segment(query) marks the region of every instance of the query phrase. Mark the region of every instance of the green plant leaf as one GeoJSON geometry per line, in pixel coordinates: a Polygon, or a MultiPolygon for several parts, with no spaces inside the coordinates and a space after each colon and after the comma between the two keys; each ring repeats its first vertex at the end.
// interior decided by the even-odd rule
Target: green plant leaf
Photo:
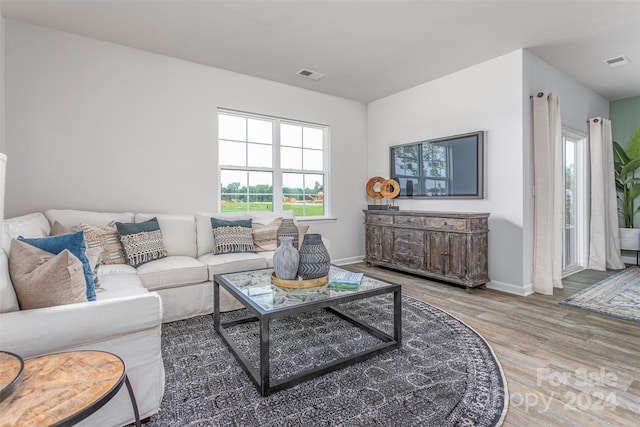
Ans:
{"type": "Polygon", "coordinates": [[[633,201],[636,197],[640,196],[640,185],[638,184],[634,184],[632,187],[631,185],[628,191],[628,195],[633,201]]]}
{"type": "Polygon", "coordinates": [[[633,134],[630,139],[627,146],[626,152],[629,157],[633,159],[640,157],[640,127],[638,127],[633,134]]]}
{"type": "MultiPolygon", "coordinates": [[[[615,141],[613,141],[614,163],[617,166],[620,166],[620,168],[629,162],[630,160],[628,156],[625,151],[620,144],[615,141]]],[[[618,169],[617,167],[615,168],[618,169]]]]}
{"type": "Polygon", "coordinates": [[[633,172],[639,168],[640,168],[640,158],[635,158],[632,160],[624,166],[620,172],[623,176],[633,172]]]}

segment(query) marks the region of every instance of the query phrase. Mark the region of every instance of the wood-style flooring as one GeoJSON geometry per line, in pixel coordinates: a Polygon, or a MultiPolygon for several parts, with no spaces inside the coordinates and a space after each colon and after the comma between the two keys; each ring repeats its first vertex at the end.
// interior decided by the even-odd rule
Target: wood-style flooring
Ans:
{"type": "Polygon", "coordinates": [[[509,408],[503,426],[640,426],[640,323],[624,320],[558,304],[563,299],[607,277],[615,272],[582,271],[563,280],[564,289],[556,289],[553,296],[534,295],[523,297],[488,289],[467,293],[463,288],[379,267],[367,267],[363,262],[342,267],[402,285],[402,292],[446,311],[473,328],[490,344],[502,366],[507,380],[510,397],[509,408]]]}

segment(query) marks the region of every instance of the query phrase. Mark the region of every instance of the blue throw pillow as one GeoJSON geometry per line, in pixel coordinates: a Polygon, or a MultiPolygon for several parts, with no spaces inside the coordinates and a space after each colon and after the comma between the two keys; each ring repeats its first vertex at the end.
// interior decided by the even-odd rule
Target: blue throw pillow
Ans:
{"type": "Polygon", "coordinates": [[[220,227],[225,227],[234,226],[250,228],[252,227],[252,219],[238,220],[224,220],[213,217],[211,218],[212,228],[214,229],[220,227]]]}
{"type": "Polygon", "coordinates": [[[85,253],[86,248],[83,231],[44,238],[24,238],[20,235],[17,239],[40,249],[51,253],[57,255],[61,252],[66,249],[79,259],[83,266],[83,271],[85,279],[87,300],[92,301],[96,300],[95,286],[93,278],[92,268],[85,253]]]}

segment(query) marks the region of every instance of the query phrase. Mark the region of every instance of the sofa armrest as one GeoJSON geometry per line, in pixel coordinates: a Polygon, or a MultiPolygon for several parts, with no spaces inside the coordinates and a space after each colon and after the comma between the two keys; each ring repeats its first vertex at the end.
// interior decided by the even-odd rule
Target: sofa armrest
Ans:
{"type": "Polygon", "coordinates": [[[144,294],[106,300],[19,311],[0,314],[0,348],[27,358],[49,353],[64,351],[83,345],[84,346],[154,328],[158,328],[162,321],[162,305],[160,297],[155,293],[144,294]]]}

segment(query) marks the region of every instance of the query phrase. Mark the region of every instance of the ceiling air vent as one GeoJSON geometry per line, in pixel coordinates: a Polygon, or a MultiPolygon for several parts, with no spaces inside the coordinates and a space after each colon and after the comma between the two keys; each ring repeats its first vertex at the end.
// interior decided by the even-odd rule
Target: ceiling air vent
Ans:
{"type": "Polygon", "coordinates": [[[305,77],[309,78],[316,81],[321,79],[325,77],[325,74],[306,69],[301,69],[295,74],[305,77]]]}
{"type": "Polygon", "coordinates": [[[612,67],[617,67],[629,64],[631,62],[626,56],[623,55],[615,57],[602,61],[612,67]]]}

